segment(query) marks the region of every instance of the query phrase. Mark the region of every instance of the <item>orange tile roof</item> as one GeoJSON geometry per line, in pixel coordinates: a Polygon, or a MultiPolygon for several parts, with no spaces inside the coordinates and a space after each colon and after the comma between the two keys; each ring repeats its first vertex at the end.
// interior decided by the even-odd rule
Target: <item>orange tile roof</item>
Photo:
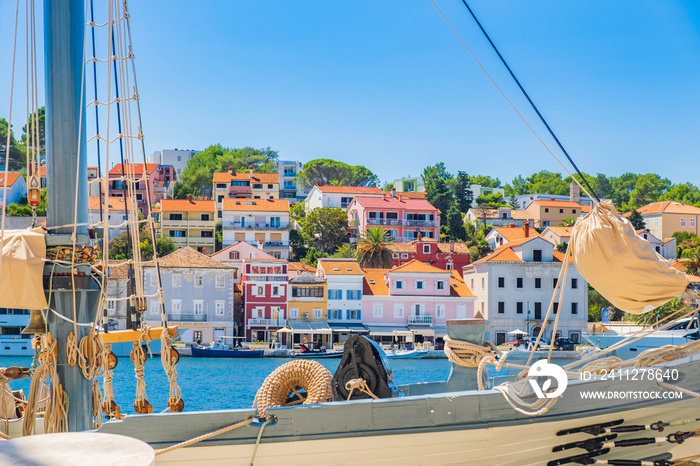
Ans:
{"type": "Polygon", "coordinates": [[[572,228],[574,227],[567,227],[552,226],[545,228],[548,229],[557,235],[561,237],[562,236],[571,236],[572,228]]]}
{"type": "Polygon", "coordinates": [[[450,281],[450,295],[454,297],[475,297],[475,296],[466,284],[465,282],[456,270],[452,270],[452,275],[450,281]]]}
{"type": "MultiPolygon", "coordinates": [[[[8,187],[12,186],[19,179],[21,175],[21,173],[17,172],[8,172],[7,177],[8,187]]],[[[0,187],[4,187],[6,183],[5,182],[5,178],[4,171],[0,172],[0,187]]]]}
{"type": "Polygon", "coordinates": [[[235,269],[235,267],[225,264],[206,255],[200,253],[190,247],[184,247],[173,252],[159,259],[158,261],[161,268],[206,268],[229,269],[235,269]]]}
{"type": "Polygon", "coordinates": [[[522,259],[509,247],[504,246],[498,249],[494,252],[478,260],[474,264],[486,262],[491,262],[495,261],[504,262],[522,262],[522,259]]]}
{"type": "Polygon", "coordinates": [[[215,202],[212,200],[199,200],[177,199],[164,199],[160,201],[161,211],[177,211],[200,212],[215,212],[215,202]]]}
{"type": "Polygon", "coordinates": [[[667,238],[660,240],[664,243],[667,243],[671,241],[675,240],[675,238],[667,238]]]}
{"type": "Polygon", "coordinates": [[[684,263],[686,259],[677,260],[673,259],[669,261],[672,267],[677,270],[683,272],[685,276],[690,282],[695,283],[700,283],[700,276],[689,274],[685,272],[687,268],[684,263]]]}
{"type": "Polygon", "coordinates": [[[643,215],[647,215],[659,213],[686,214],[700,214],[700,208],[672,201],[665,201],[661,202],[650,203],[636,210],[643,215]]]}
{"type": "Polygon", "coordinates": [[[389,288],[386,282],[385,275],[391,269],[375,268],[368,268],[364,270],[365,278],[363,282],[363,294],[367,295],[384,296],[389,296],[389,288]]]}
{"type": "Polygon", "coordinates": [[[229,183],[234,180],[237,181],[250,180],[253,182],[279,184],[279,173],[253,173],[253,178],[250,177],[250,173],[248,171],[231,174],[227,172],[215,172],[213,175],[213,183],[229,183]]]}
{"type": "MultiPolygon", "coordinates": [[[[508,241],[512,241],[525,238],[525,234],[524,227],[495,227],[492,229],[496,231],[508,241]]],[[[529,237],[542,237],[531,225],[529,228],[529,237]]]]}
{"type": "MultiPolygon", "coordinates": [[[[108,198],[109,208],[110,210],[125,211],[125,204],[124,199],[126,198],[120,197],[112,196],[108,198]]],[[[100,201],[99,197],[95,196],[90,196],[88,199],[88,210],[99,211],[100,209],[100,201]]]]}
{"type": "Polygon", "coordinates": [[[584,207],[576,202],[570,201],[546,200],[534,200],[531,202],[537,204],[542,207],[562,207],[579,208],[584,207]]]}
{"type": "Polygon", "coordinates": [[[374,187],[347,186],[338,186],[326,185],[322,186],[316,185],[315,187],[319,189],[322,193],[338,193],[361,194],[376,194],[380,195],[384,192],[380,188],[374,187]]]}
{"type": "Polygon", "coordinates": [[[581,208],[582,213],[590,213],[591,209],[591,206],[587,205],[582,205],[581,208]]]}
{"type": "Polygon", "coordinates": [[[250,248],[252,248],[256,249],[256,254],[261,254],[264,256],[269,256],[269,258],[274,258],[274,257],[267,253],[259,249],[255,246],[249,244],[244,241],[237,241],[232,244],[224,248],[209,255],[211,257],[212,257],[221,253],[228,250],[228,249],[233,248],[240,244],[245,247],[246,246],[250,246],[250,248]]]}
{"type": "Polygon", "coordinates": [[[413,259],[405,264],[394,268],[389,271],[395,274],[395,272],[406,273],[449,273],[449,271],[444,270],[428,264],[426,264],[417,260],[413,259]]]}
{"type": "Polygon", "coordinates": [[[363,275],[363,272],[356,260],[352,259],[343,259],[323,258],[318,260],[318,268],[327,275],[363,275]]]}
{"type": "MultiPolygon", "coordinates": [[[[141,176],[143,173],[144,164],[135,163],[137,164],[132,164],[133,168],[133,174],[136,176],[141,176]]],[[[109,175],[122,175],[123,173],[122,168],[122,164],[117,164],[109,171],[109,175]]],[[[158,164],[146,164],[146,170],[149,175],[160,165],[158,164]]]]}
{"type": "Polygon", "coordinates": [[[264,199],[239,199],[223,198],[222,209],[225,211],[260,211],[283,212],[289,212],[289,201],[286,199],[272,199],[268,200],[264,199]]]}
{"type": "Polygon", "coordinates": [[[288,269],[289,271],[304,272],[308,271],[309,272],[315,273],[318,269],[307,264],[300,262],[289,262],[289,266],[288,269]]]}

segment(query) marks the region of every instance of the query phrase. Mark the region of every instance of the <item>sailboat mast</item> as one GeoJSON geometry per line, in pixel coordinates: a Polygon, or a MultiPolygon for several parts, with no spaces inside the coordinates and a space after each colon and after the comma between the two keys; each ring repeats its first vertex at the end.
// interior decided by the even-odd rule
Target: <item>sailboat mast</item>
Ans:
{"type": "MultiPolygon", "coordinates": [[[[73,249],[74,246],[89,246],[88,230],[86,137],[85,132],[85,114],[81,111],[83,91],[84,2],[80,0],[44,0],[44,21],[46,100],[47,206],[47,225],[50,231],[47,237],[47,248],[61,247],[73,249]]],[[[53,311],[48,312],[47,321],[49,329],[58,346],[58,376],[69,402],[68,431],[83,431],[91,428],[91,416],[92,406],[91,381],[84,378],[79,365],[69,366],[66,349],[69,333],[77,331],[76,342],[89,333],[89,327],[73,324],[91,322],[97,308],[100,293],[87,265],[81,265],[72,270],[68,267],[46,268],[45,273],[45,286],[53,311]],[[55,314],[59,314],[69,320],[62,319],[55,314]]]]}

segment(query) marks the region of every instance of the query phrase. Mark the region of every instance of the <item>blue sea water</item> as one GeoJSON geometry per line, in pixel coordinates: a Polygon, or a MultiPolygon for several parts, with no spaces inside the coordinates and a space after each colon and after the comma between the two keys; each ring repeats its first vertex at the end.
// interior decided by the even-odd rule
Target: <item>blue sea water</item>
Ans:
{"type": "MultiPolygon", "coordinates": [[[[185,411],[196,411],[252,407],[255,395],[266,377],[278,367],[292,359],[281,358],[232,359],[182,357],[177,365],[178,381],[185,403],[185,411]]],[[[390,360],[395,384],[399,385],[411,383],[441,381],[447,380],[452,365],[445,359],[424,359],[412,360],[390,360]]],[[[119,358],[119,362],[114,371],[113,386],[116,402],[121,408],[123,414],[134,414],[133,405],[136,388],[136,380],[132,364],[129,358],[119,358]]],[[[147,360],[145,367],[145,380],[148,399],[153,406],[154,413],[166,409],[169,393],[169,385],[159,356],[147,360]]],[[[0,357],[0,367],[19,366],[30,367],[31,358],[23,357],[0,357]]],[[[318,359],[332,374],[340,363],[339,359],[318,359]]],[[[11,382],[12,389],[22,389],[28,394],[29,378],[11,382]]]]}

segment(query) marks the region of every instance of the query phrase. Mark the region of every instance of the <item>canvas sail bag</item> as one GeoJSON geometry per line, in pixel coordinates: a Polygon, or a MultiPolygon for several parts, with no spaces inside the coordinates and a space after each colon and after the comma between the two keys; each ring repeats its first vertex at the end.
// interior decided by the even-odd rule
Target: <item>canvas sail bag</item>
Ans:
{"type": "Polygon", "coordinates": [[[683,273],[675,269],[654,250],[648,241],[639,238],[630,222],[619,215],[610,201],[604,201],[593,207],[588,215],[575,223],[570,240],[570,249],[577,269],[593,288],[620,310],[636,314],[647,312],[675,298],[683,295],[689,282],[683,273]]]}
{"type": "Polygon", "coordinates": [[[0,307],[7,308],[38,310],[46,309],[48,305],[46,299],[43,284],[43,278],[44,260],[46,256],[45,229],[39,228],[31,230],[6,230],[0,239],[2,262],[0,272],[0,307]]]}

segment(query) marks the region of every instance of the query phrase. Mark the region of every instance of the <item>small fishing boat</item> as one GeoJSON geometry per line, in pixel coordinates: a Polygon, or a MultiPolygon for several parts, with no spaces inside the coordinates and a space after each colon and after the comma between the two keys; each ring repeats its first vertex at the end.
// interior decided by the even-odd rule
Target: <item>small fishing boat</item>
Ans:
{"type": "Polygon", "coordinates": [[[205,357],[228,358],[260,358],[264,356],[264,350],[258,350],[239,348],[232,344],[231,345],[227,344],[220,340],[214,340],[211,345],[206,346],[196,345],[191,345],[191,352],[193,357],[205,357]]]}
{"type": "Polygon", "coordinates": [[[385,353],[388,359],[419,359],[423,358],[428,354],[428,350],[417,350],[393,350],[385,353]]]}
{"type": "Polygon", "coordinates": [[[343,351],[327,351],[325,347],[318,344],[300,344],[300,351],[294,351],[290,352],[290,356],[294,358],[306,359],[329,358],[339,358],[343,356],[343,351]]]}

